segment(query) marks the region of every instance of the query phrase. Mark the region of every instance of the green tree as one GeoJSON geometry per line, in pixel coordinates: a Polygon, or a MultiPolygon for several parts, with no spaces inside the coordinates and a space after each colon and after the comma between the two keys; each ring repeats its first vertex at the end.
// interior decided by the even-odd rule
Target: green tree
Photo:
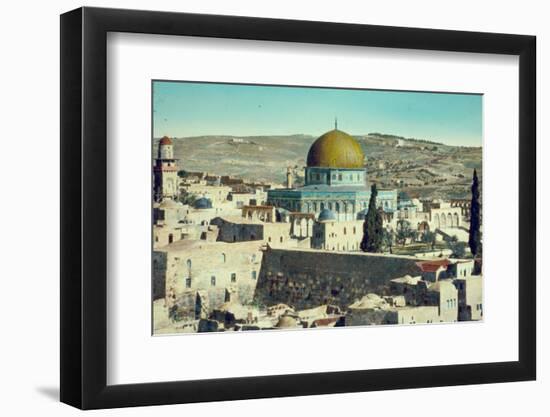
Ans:
{"type": "Polygon", "coordinates": [[[477,172],[474,168],[471,190],[472,197],[470,211],[470,223],[468,244],[470,248],[473,258],[481,254],[481,243],[480,220],[481,211],[479,199],[480,198],[479,181],[477,176],[477,172]]]}
{"type": "Polygon", "coordinates": [[[383,229],[382,239],[383,247],[391,254],[393,253],[392,249],[394,240],[394,234],[393,230],[389,229],[383,229]]]}
{"type": "Polygon", "coordinates": [[[197,200],[197,196],[195,194],[185,193],[181,193],[179,199],[182,204],[188,205],[192,206],[195,202],[197,200]]]}
{"type": "Polygon", "coordinates": [[[411,226],[410,222],[402,219],[397,222],[396,233],[396,240],[402,244],[404,246],[407,238],[413,238],[415,235],[415,233],[411,226]]]}
{"type": "Polygon", "coordinates": [[[452,252],[452,257],[457,258],[464,258],[466,253],[466,248],[465,250],[466,245],[464,242],[460,242],[457,237],[458,236],[452,236],[446,240],[448,247],[452,252]]]}
{"type": "Polygon", "coordinates": [[[430,244],[431,250],[434,250],[435,245],[436,241],[436,234],[433,232],[429,231],[425,231],[422,236],[422,242],[428,244],[430,244]]]}
{"type": "Polygon", "coordinates": [[[377,208],[376,204],[377,190],[376,184],[371,185],[371,192],[368,209],[363,226],[363,238],[360,247],[363,252],[382,252],[383,226],[382,214],[377,208]]]}

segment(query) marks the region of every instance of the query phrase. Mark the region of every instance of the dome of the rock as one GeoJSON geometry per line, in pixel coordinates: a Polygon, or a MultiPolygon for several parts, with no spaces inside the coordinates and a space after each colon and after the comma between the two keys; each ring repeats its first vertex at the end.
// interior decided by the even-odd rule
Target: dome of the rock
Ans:
{"type": "Polygon", "coordinates": [[[334,129],[320,136],[310,147],[307,157],[307,167],[349,168],[354,169],[359,168],[363,168],[365,156],[358,141],[348,134],[340,130],[334,129]]]}

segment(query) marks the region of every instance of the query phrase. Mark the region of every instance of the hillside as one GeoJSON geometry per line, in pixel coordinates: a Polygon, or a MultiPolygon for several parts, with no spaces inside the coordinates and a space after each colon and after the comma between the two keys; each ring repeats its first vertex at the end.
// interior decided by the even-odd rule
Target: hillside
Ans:
{"type": "MultiPolygon", "coordinates": [[[[377,133],[371,133],[364,135],[355,135],[367,157],[367,168],[370,180],[377,182],[380,186],[403,189],[413,196],[454,197],[468,197],[472,172],[475,167],[481,177],[482,148],[460,147],[450,146],[438,143],[377,133]]],[[[316,138],[308,135],[291,135],[289,136],[257,136],[245,137],[223,136],[208,136],[177,138],[174,141],[174,150],[180,169],[192,171],[204,171],[218,175],[232,175],[249,180],[279,183],[283,183],[285,179],[286,166],[296,167],[297,175],[303,175],[308,149],[316,138]]]]}

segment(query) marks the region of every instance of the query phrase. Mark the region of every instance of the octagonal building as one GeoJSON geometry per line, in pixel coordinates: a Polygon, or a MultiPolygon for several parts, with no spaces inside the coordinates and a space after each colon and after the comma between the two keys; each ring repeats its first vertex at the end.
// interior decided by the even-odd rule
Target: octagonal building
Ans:
{"type": "MultiPolygon", "coordinates": [[[[362,220],[370,199],[370,187],[367,181],[367,175],[365,165],[365,156],[360,144],[350,135],[336,128],[319,137],[310,147],[307,157],[307,166],[305,170],[305,186],[296,188],[276,189],[268,191],[267,203],[293,212],[310,213],[315,215],[316,219],[323,210],[328,209],[333,213],[336,221],[362,220]]],[[[378,190],[377,205],[390,214],[397,208],[397,190],[378,190]]]]}

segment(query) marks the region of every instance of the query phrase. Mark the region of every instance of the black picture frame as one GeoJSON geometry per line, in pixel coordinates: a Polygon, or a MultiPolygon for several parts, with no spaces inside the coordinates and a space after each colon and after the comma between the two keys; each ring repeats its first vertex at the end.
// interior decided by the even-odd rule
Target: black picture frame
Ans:
{"type": "Polygon", "coordinates": [[[84,7],[61,15],[61,310],[61,401],[82,409],[89,409],[321,394],[534,380],[536,376],[536,110],[536,38],[532,36],[273,19],[97,8],[84,7]],[[108,32],[122,32],[345,45],[517,55],[519,62],[519,360],[507,362],[264,376],[107,386],[107,177],[107,96],[106,49],[108,32]]]}

